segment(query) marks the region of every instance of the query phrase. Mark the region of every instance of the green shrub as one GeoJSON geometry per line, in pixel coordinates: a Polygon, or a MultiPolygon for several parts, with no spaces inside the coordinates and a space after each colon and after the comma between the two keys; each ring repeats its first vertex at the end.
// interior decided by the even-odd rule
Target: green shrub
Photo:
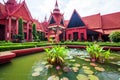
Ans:
{"type": "Polygon", "coordinates": [[[34,41],[37,41],[38,38],[36,28],[36,24],[33,24],[32,27],[32,33],[34,41]]]}
{"type": "Polygon", "coordinates": [[[6,51],[10,50],[23,49],[35,47],[35,45],[13,45],[15,46],[10,45],[12,46],[0,46],[0,51],[6,51]]]}
{"type": "Polygon", "coordinates": [[[120,42],[120,30],[119,32],[117,31],[112,33],[109,35],[110,40],[113,42],[120,42]]]}
{"type": "Polygon", "coordinates": [[[24,40],[24,36],[23,27],[23,22],[22,18],[19,18],[19,22],[18,35],[17,36],[19,40],[24,40]]]}

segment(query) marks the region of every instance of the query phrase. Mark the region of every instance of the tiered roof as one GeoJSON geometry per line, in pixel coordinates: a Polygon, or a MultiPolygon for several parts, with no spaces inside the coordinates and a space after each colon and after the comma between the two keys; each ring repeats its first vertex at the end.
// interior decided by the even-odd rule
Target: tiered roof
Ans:
{"type": "Polygon", "coordinates": [[[60,13],[60,9],[59,11],[57,0],[55,6],[55,7],[53,11],[53,13],[51,13],[51,14],[48,24],[49,22],[49,26],[56,25],[60,25],[64,26],[64,21],[63,14],[60,13]]]}
{"type": "Polygon", "coordinates": [[[32,17],[30,12],[29,11],[25,2],[25,0],[21,3],[17,3],[16,0],[9,0],[4,4],[0,3],[0,14],[2,14],[0,17],[0,19],[3,19],[7,17],[8,16],[18,17],[23,16],[21,17],[27,20],[31,20],[32,22],[32,17]]]}

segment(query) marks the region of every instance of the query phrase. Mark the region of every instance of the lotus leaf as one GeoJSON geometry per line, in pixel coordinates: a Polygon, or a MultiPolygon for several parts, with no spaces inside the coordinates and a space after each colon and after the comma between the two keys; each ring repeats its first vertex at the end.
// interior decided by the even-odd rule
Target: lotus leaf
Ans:
{"type": "Polygon", "coordinates": [[[37,67],[39,68],[35,68],[34,71],[39,72],[43,70],[45,68],[41,67],[37,67]]]}
{"type": "Polygon", "coordinates": [[[117,63],[118,67],[120,65],[120,61],[117,61],[116,65],[117,63]]]}
{"type": "Polygon", "coordinates": [[[93,75],[88,75],[89,79],[90,80],[99,80],[99,78],[97,76],[93,75]]]}
{"type": "Polygon", "coordinates": [[[84,73],[88,74],[92,74],[95,73],[91,70],[84,70],[84,73]]]}
{"type": "Polygon", "coordinates": [[[74,64],[73,65],[73,66],[78,67],[80,67],[80,64],[76,63],[74,64]]]}
{"type": "Polygon", "coordinates": [[[49,63],[45,61],[40,63],[44,65],[46,64],[49,63]]]}
{"type": "Polygon", "coordinates": [[[120,71],[120,68],[118,68],[118,71],[120,71]]]}
{"type": "Polygon", "coordinates": [[[77,67],[72,67],[73,71],[76,72],[80,69],[77,67]]]}
{"type": "Polygon", "coordinates": [[[61,80],[69,80],[67,77],[63,77],[61,80]]]}
{"type": "Polygon", "coordinates": [[[31,75],[35,77],[40,75],[40,73],[39,72],[38,72],[31,73],[33,74],[31,75]]]}
{"type": "Polygon", "coordinates": [[[51,76],[46,80],[59,80],[59,77],[54,75],[52,76],[51,76]]]}
{"type": "Polygon", "coordinates": [[[76,78],[79,80],[89,80],[88,77],[82,74],[78,74],[76,78]]]}
{"type": "Polygon", "coordinates": [[[84,66],[81,68],[86,69],[91,69],[87,66],[84,66]]]}
{"type": "Polygon", "coordinates": [[[98,64],[92,63],[90,63],[91,66],[96,67],[97,65],[98,64]]]}
{"type": "Polygon", "coordinates": [[[88,62],[91,60],[89,59],[83,59],[88,62]]]}
{"type": "Polygon", "coordinates": [[[52,68],[54,66],[50,64],[49,64],[45,66],[47,69],[52,68]]]}
{"type": "Polygon", "coordinates": [[[115,62],[110,62],[110,63],[114,64],[118,64],[115,62]]]}
{"type": "Polygon", "coordinates": [[[105,69],[101,67],[95,67],[96,70],[101,71],[105,71],[105,69]]]}
{"type": "Polygon", "coordinates": [[[73,59],[69,60],[72,62],[75,62],[75,60],[73,59]]]}

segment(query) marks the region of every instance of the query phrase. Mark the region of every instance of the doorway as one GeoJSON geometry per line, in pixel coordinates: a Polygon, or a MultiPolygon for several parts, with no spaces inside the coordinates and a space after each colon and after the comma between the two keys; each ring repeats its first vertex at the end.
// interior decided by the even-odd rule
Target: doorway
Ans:
{"type": "Polygon", "coordinates": [[[73,40],[76,41],[78,40],[78,32],[74,32],[73,35],[73,40]]]}
{"type": "Polygon", "coordinates": [[[6,40],[5,39],[5,25],[1,25],[0,23],[0,41],[6,40]]]}

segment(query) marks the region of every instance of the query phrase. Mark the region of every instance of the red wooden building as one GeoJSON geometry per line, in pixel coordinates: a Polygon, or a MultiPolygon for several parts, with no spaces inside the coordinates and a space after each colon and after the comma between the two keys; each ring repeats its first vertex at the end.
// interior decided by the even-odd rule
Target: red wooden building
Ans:
{"type": "Polygon", "coordinates": [[[25,0],[22,2],[17,3],[17,1],[15,0],[6,0],[8,1],[3,3],[5,4],[0,3],[0,37],[1,35],[0,40],[4,40],[9,41],[7,40],[11,41],[13,40],[13,36],[16,34],[18,34],[18,19],[21,17],[23,20],[24,34],[26,41],[31,41],[32,39],[32,24],[35,23],[36,23],[37,28],[37,32],[38,31],[44,30],[42,28],[42,26],[38,21],[33,19],[29,10],[26,4],[25,0]]]}
{"type": "MultiPolygon", "coordinates": [[[[50,27],[53,27],[53,30],[55,26],[59,26],[63,25],[62,26],[61,28],[64,30],[61,30],[60,34],[56,34],[59,35],[58,41],[61,40],[71,40],[78,41],[76,40],[82,41],[86,40],[89,41],[93,41],[97,40],[96,41],[100,40],[107,41],[109,40],[108,36],[111,32],[116,31],[120,31],[120,12],[118,12],[110,14],[104,15],[100,15],[100,13],[98,14],[93,15],[84,17],[81,17],[77,11],[75,10],[74,10],[72,15],[70,19],[71,20],[64,20],[63,15],[61,16],[56,15],[56,7],[58,8],[58,4],[57,5],[56,3],[55,8],[51,14],[50,19],[45,23],[49,25],[46,25],[46,37],[51,36],[51,38],[53,34],[51,33],[54,33],[50,27]],[[48,29],[49,28],[51,29],[48,29]]],[[[57,14],[62,15],[59,12],[60,10],[58,9],[57,12],[58,12],[57,14]]],[[[57,1],[56,2],[57,4],[57,1]]]]}
{"type": "MultiPolygon", "coordinates": [[[[54,41],[55,39],[55,42],[59,42],[60,38],[59,36],[65,31],[64,20],[63,14],[59,12],[61,11],[59,10],[57,1],[56,0],[55,8],[53,9],[53,13],[52,11],[49,19],[47,23],[45,24],[48,24],[44,27],[46,27],[45,31],[46,29],[46,36],[48,39],[49,41],[51,37],[54,41]]],[[[44,24],[46,21],[45,19],[45,21],[44,24]]]]}
{"type": "Polygon", "coordinates": [[[32,39],[32,24],[35,23],[36,23],[37,29],[37,31],[41,31],[45,33],[46,34],[46,38],[48,38],[48,40],[51,38],[55,39],[57,42],[63,40],[75,40],[73,41],[81,40],[79,41],[88,40],[88,41],[101,40],[107,41],[109,40],[108,35],[113,31],[120,31],[120,12],[113,13],[104,15],[98,14],[96,14],[84,17],[81,17],[77,11],[75,9],[70,19],[71,20],[64,20],[64,14],[61,13],[59,8],[58,5],[57,1],[56,0],[55,7],[51,13],[49,20],[47,21],[46,17],[45,20],[45,21],[41,23],[37,20],[35,20],[33,19],[29,10],[27,6],[25,1],[17,3],[16,0],[6,0],[8,1],[3,3],[5,4],[0,3],[0,40],[13,40],[13,35],[18,34],[18,20],[21,16],[24,22],[23,27],[24,25],[24,33],[26,41],[31,41],[32,39]]]}

